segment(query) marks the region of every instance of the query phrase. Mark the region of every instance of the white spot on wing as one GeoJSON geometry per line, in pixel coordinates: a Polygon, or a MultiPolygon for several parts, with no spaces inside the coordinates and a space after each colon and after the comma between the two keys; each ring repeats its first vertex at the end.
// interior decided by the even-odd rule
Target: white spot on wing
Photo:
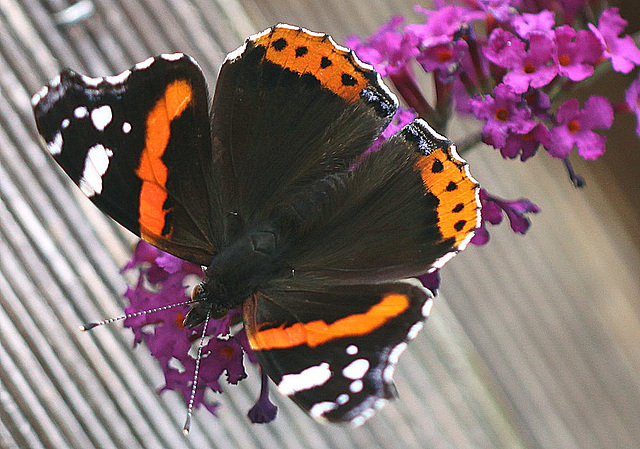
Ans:
{"type": "Polygon", "coordinates": [[[110,84],[112,85],[116,85],[124,83],[132,73],[131,70],[126,70],[121,73],[117,75],[114,75],[105,77],[105,81],[110,84]]]}
{"type": "Polygon", "coordinates": [[[388,384],[391,384],[393,381],[393,375],[395,371],[395,365],[388,365],[383,371],[383,377],[384,381],[388,384]]]}
{"type": "Polygon", "coordinates": [[[415,323],[410,329],[407,335],[407,339],[409,340],[413,340],[422,329],[424,325],[422,321],[418,321],[420,322],[415,323]]]}
{"type": "Polygon", "coordinates": [[[349,355],[355,355],[359,352],[359,348],[355,345],[350,345],[346,348],[345,352],[349,355]]]}
{"type": "Polygon", "coordinates": [[[155,58],[154,57],[150,57],[145,60],[136,64],[135,69],[139,70],[143,70],[148,68],[152,65],[155,60],[155,58]]]}
{"type": "Polygon", "coordinates": [[[430,299],[425,302],[425,303],[422,307],[421,312],[423,317],[427,318],[430,314],[433,306],[433,301],[430,299]]]}
{"type": "Polygon", "coordinates": [[[32,96],[31,101],[32,106],[36,106],[47,94],[49,89],[48,86],[43,86],[39,91],[32,96]]]}
{"type": "Polygon", "coordinates": [[[336,398],[336,403],[339,405],[343,405],[349,401],[349,395],[345,393],[341,394],[336,398]]]}
{"type": "Polygon", "coordinates": [[[127,134],[131,132],[132,127],[130,123],[125,121],[122,125],[122,129],[123,133],[127,134]]]}
{"type": "Polygon", "coordinates": [[[78,106],[80,107],[75,108],[74,112],[74,116],[79,119],[80,119],[84,118],[88,116],[88,111],[87,107],[83,106],[78,106]]]}
{"type": "Polygon", "coordinates": [[[63,119],[60,126],[61,126],[61,129],[67,129],[70,124],[70,120],[68,118],[64,118],[66,119],[63,119]]]}
{"type": "Polygon", "coordinates": [[[321,417],[328,412],[337,408],[338,404],[329,401],[325,401],[314,404],[311,408],[309,412],[312,417],[317,418],[321,417]]]}
{"type": "Polygon", "coordinates": [[[83,82],[87,85],[91,87],[97,87],[104,79],[100,77],[95,78],[84,75],[80,75],[83,82]]]}
{"type": "Polygon", "coordinates": [[[296,374],[288,374],[283,376],[282,379],[278,385],[278,389],[284,394],[290,396],[300,391],[307,390],[325,384],[330,378],[332,374],[328,363],[324,362],[317,366],[312,366],[296,374]]]}
{"type": "Polygon", "coordinates": [[[358,393],[362,391],[364,386],[362,380],[356,380],[350,383],[349,390],[353,393],[358,393]]]}
{"type": "Polygon", "coordinates": [[[80,188],[86,195],[90,197],[96,194],[101,194],[103,188],[102,177],[107,171],[109,164],[109,159],[113,154],[112,150],[106,148],[101,144],[96,144],[88,150],[85,162],[82,176],[79,183],[80,188]]]}
{"type": "Polygon", "coordinates": [[[226,62],[225,63],[229,61],[231,62],[236,60],[237,59],[243,54],[246,49],[246,42],[239,47],[233,51],[226,55],[224,62],[226,62]]]}
{"type": "Polygon", "coordinates": [[[365,375],[370,366],[369,360],[364,359],[356,359],[344,368],[342,371],[343,376],[347,378],[355,380],[360,379],[365,375]]]}
{"type": "Polygon", "coordinates": [[[352,419],[349,423],[352,427],[358,427],[368,420],[369,419],[375,414],[375,411],[372,407],[361,412],[361,414],[352,419]]]}
{"type": "Polygon", "coordinates": [[[52,155],[56,155],[61,153],[62,149],[63,139],[60,131],[58,131],[50,142],[47,143],[47,148],[50,154],[52,155]]]}
{"type": "Polygon", "coordinates": [[[98,131],[103,131],[107,125],[112,121],[113,115],[111,107],[107,104],[91,110],[91,119],[94,126],[98,131]]]}
{"type": "Polygon", "coordinates": [[[159,56],[164,60],[169,61],[176,61],[184,57],[184,54],[180,52],[176,53],[164,53],[159,56]]]}
{"type": "Polygon", "coordinates": [[[407,346],[407,342],[402,342],[393,348],[389,355],[388,359],[389,363],[393,364],[393,365],[397,364],[399,357],[404,350],[406,350],[407,346]]]}

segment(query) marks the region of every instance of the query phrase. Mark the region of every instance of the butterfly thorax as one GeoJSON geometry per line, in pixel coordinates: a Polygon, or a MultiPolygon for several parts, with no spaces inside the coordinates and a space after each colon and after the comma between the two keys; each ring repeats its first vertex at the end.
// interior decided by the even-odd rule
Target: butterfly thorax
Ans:
{"type": "Polygon", "coordinates": [[[282,248],[277,243],[276,233],[270,230],[256,230],[245,232],[219,251],[214,257],[206,270],[204,279],[194,290],[192,297],[198,301],[189,312],[184,322],[185,326],[192,327],[197,325],[204,321],[208,312],[212,318],[219,318],[225,315],[229,310],[241,306],[245,299],[256,292],[260,286],[265,285],[279,273],[284,267],[282,260],[282,248]]]}

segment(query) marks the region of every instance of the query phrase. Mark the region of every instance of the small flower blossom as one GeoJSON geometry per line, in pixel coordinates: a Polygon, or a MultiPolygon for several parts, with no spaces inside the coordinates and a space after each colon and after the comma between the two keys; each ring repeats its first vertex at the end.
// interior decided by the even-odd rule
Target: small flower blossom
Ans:
{"type": "Polygon", "coordinates": [[[551,140],[547,150],[552,156],[565,159],[576,145],[579,155],[586,159],[596,159],[604,153],[606,140],[604,136],[595,133],[592,129],[607,129],[611,127],[613,120],[613,108],[606,98],[599,96],[592,96],[586,102],[582,110],[577,99],[569,99],[557,109],[556,120],[557,125],[551,129],[551,140]]]}
{"type": "Polygon", "coordinates": [[[526,48],[526,44],[514,34],[501,28],[497,28],[490,34],[487,46],[482,49],[484,55],[488,60],[501,67],[510,67],[514,65],[521,59],[521,55],[525,53],[526,48]]]}
{"type": "Polygon", "coordinates": [[[512,0],[475,0],[475,2],[479,8],[490,14],[495,17],[498,21],[503,22],[508,22],[513,16],[516,12],[515,8],[512,5],[512,0]]]}
{"type": "Polygon", "coordinates": [[[603,53],[603,48],[601,42],[591,31],[585,30],[576,31],[568,25],[564,25],[555,29],[555,34],[557,49],[556,53],[554,57],[558,70],[559,74],[567,77],[573,81],[580,81],[592,75],[594,71],[594,67],[602,57],[603,53]]]}
{"type": "Polygon", "coordinates": [[[433,271],[419,276],[416,278],[421,282],[423,286],[430,290],[434,295],[436,295],[440,285],[439,268],[433,271]]]}
{"type": "Polygon", "coordinates": [[[550,134],[548,129],[543,124],[539,123],[530,131],[523,134],[512,133],[508,135],[504,146],[500,149],[501,155],[505,158],[513,159],[520,155],[521,161],[525,161],[534,155],[540,145],[548,146],[550,141],[550,134]]]}
{"type": "Polygon", "coordinates": [[[441,2],[441,7],[435,10],[416,6],[416,11],[424,15],[426,20],[424,24],[410,24],[404,27],[404,32],[417,38],[421,47],[429,47],[452,42],[454,38],[461,28],[476,20],[482,19],[483,15],[472,11],[466,8],[454,5],[445,5],[441,2]]]}
{"type": "Polygon", "coordinates": [[[549,96],[544,92],[538,89],[531,89],[523,95],[523,99],[525,100],[533,115],[534,116],[542,120],[548,120],[550,117],[551,100],[549,96]]]}
{"type": "MultiPolygon", "coordinates": [[[[397,133],[405,126],[410,123],[416,118],[416,114],[412,110],[403,108],[398,108],[392,120],[382,133],[362,156],[364,156],[379,149],[380,145],[389,138],[397,133]]],[[[357,165],[357,162],[353,165],[357,165]]]]}
{"type": "Polygon", "coordinates": [[[494,225],[501,224],[505,214],[510,222],[511,229],[516,233],[525,234],[530,226],[530,220],[524,215],[530,213],[537,213],[540,211],[539,207],[532,202],[526,199],[521,199],[509,201],[491,195],[484,189],[480,189],[480,198],[482,205],[481,213],[482,217],[482,224],[470,242],[476,245],[483,245],[487,243],[489,239],[489,234],[486,228],[486,222],[494,225]]]}
{"type": "Polygon", "coordinates": [[[463,40],[455,40],[451,42],[440,44],[424,48],[416,58],[417,61],[424,70],[428,72],[433,71],[439,71],[439,73],[450,74],[454,71],[455,66],[459,63],[466,54],[468,50],[468,44],[463,40]]]}
{"type": "Polygon", "coordinates": [[[403,16],[394,16],[386,23],[381,26],[378,31],[364,41],[360,40],[357,36],[351,36],[347,37],[345,44],[355,52],[361,60],[374,66],[379,74],[383,77],[403,70],[404,66],[416,56],[419,54],[417,39],[410,34],[401,32],[399,28],[404,22],[403,16]]]}
{"type": "Polygon", "coordinates": [[[505,85],[502,84],[495,87],[495,98],[486,94],[482,100],[478,98],[471,100],[471,107],[476,118],[486,121],[483,130],[483,140],[488,143],[498,148],[504,147],[508,136],[513,133],[518,134],[525,134],[533,130],[537,123],[531,117],[531,112],[521,95],[516,94],[505,85]]]}
{"type": "Polygon", "coordinates": [[[267,423],[273,421],[276,417],[278,408],[270,401],[269,394],[268,383],[269,381],[267,376],[261,369],[261,390],[258,401],[256,403],[248,412],[248,417],[252,423],[267,423]]]}
{"type": "Polygon", "coordinates": [[[558,72],[556,67],[553,63],[553,55],[555,50],[553,40],[545,35],[535,33],[528,36],[529,44],[528,49],[521,52],[519,48],[513,47],[506,50],[509,54],[509,58],[505,58],[506,64],[502,66],[511,70],[503,77],[503,82],[511,88],[515,93],[525,93],[530,87],[535,88],[540,88],[549,84],[556,76],[558,72]]]}
{"type": "Polygon", "coordinates": [[[603,11],[598,21],[597,27],[590,23],[588,25],[590,29],[601,41],[604,48],[604,57],[611,59],[613,70],[623,73],[629,73],[636,65],[640,64],[640,51],[631,36],[618,37],[627,25],[627,21],[620,16],[617,8],[609,8],[603,11]]]}
{"type": "Polygon", "coordinates": [[[512,21],[512,25],[519,36],[523,38],[528,38],[529,35],[534,33],[538,34],[542,34],[552,38],[554,34],[552,30],[555,25],[554,12],[547,10],[543,10],[536,14],[524,13],[515,16],[512,21]]]}

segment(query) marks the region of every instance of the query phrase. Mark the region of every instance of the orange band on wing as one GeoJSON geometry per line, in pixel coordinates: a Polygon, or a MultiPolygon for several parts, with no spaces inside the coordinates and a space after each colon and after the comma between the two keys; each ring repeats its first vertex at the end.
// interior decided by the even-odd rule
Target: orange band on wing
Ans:
{"type": "Polygon", "coordinates": [[[465,163],[444,151],[439,149],[426,156],[421,156],[415,164],[415,168],[420,172],[425,189],[438,198],[439,202],[437,207],[438,225],[444,239],[455,238],[456,245],[461,243],[469,234],[479,226],[477,208],[479,207],[476,198],[477,183],[468,174],[465,163]]]}
{"type": "Polygon", "coordinates": [[[166,186],[168,171],[162,159],[170,138],[170,125],[172,120],[181,115],[192,99],[192,87],[186,80],[176,80],[168,85],[163,96],[159,99],[147,117],[145,147],[142,152],[139,166],[135,172],[142,181],[139,202],[139,219],[142,237],[147,238],[146,233],[157,236],[162,235],[168,210],[164,209],[164,205],[167,198],[166,186]]]}
{"type": "Polygon", "coordinates": [[[408,296],[401,294],[388,294],[378,303],[373,306],[365,313],[352,315],[338,320],[330,324],[320,320],[303,323],[298,322],[288,327],[283,326],[259,331],[252,335],[248,335],[251,347],[255,350],[265,350],[283,348],[288,348],[304,344],[310,347],[314,347],[335,339],[344,337],[365,335],[384,325],[387,321],[401,314],[408,309],[410,302],[408,296]]]}
{"type": "Polygon", "coordinates": [[[323,86],[349,102],[357,100],[361,92],[367,85],[368,81],[364,74],[367,69],[357,66],[349,52],[335,46],[333,42],[328,36],[314,33],[308,33],[301,30],[282,27],[277,27],[267,34],[259,37],[255,40],[255,44],[266,48],[265,59],[301,75],[310,74],[320,81],[323,86]]]}

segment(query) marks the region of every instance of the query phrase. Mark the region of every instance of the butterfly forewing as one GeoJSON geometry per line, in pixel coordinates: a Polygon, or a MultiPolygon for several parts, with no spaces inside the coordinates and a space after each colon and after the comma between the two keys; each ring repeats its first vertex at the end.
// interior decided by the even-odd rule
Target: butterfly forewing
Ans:
{"type": "Polygon", "coordinates": [[[116,76],[92,78],[65,69],[44,91],[33,97],[36,123],[49,151],[71,178],[96,205],[132,232],[159,247],[187,260],[208,265],[216,248],[220,226],[219,197],[212,157],[206,80],[193,59],[181,54],[171,54],[149,59],[116,76]]]}
{"type": "Polygon", "coordinates": [[[236,212],[249,225],[260,224],[280,201],[323,176],[348,169],[357,155],[365,151],[390,120],[396,108],[396,99],[384,86],[375,72],[360,62],[349,50],[337,46],[329,36],[286,25],[279,25],[249,38],[243,46],[229,56],[221,69],[216,88],[213,109],[214,150],[224,176],[225,196],[229,210],[236,212]]]}
{"type": "Polygon", "coordinates": [[[466,163],[457,157],[452,143],[438,135],[423,120],[416,120],[390,139],[377,151],[366,156],[351,171],[324,178],[312,185],[302,194],[291,197],[289,203],[281,209],[285,228],[302,230],[295,238],[296,244],[287,255],[287,262],[295,271],[295,276],[277,281],[289,288],[304,289],[306,285],[381,282],[419,275],[440,264],[465,246],[479,223],[477,183],[467,174],[466,163]]]}

